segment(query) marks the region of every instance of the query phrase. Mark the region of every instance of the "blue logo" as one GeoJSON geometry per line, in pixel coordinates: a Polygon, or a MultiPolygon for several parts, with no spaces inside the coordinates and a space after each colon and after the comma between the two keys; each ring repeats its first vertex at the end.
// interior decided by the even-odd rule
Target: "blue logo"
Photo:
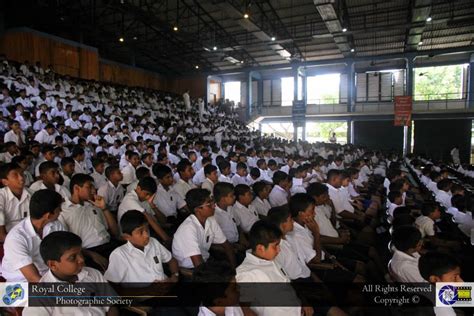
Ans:
{"type": "Polygon", "coordinates": [[[438,297],[440,301],[441,302],[446,305],[452,305],[458,301],[458,290],[456,286],[449,285],[445,285],[439,290],[438,297]]]}
{"type": "Polygon", "coordinates": [[[19,300],[23,300],[25,293],[21,285],[19,284],[14,284],[16,285],[11,285],[7,286],[5,290],[6,294],[4,295],[2,299],[3,301],[6,305],[10,305],[14,303],[19,300]]]}

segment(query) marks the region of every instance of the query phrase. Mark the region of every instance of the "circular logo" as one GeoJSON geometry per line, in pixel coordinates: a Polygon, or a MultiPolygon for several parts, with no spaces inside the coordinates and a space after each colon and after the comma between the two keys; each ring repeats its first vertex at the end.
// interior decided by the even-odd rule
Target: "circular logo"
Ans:
{"type": "Polygon", "coordinates": [[[449,285],[445,285],[439,290],[438,297],[441,302],[446,305],[451,305],[455,303],[458,299],[458,294],[457,287],[449,285]]]}

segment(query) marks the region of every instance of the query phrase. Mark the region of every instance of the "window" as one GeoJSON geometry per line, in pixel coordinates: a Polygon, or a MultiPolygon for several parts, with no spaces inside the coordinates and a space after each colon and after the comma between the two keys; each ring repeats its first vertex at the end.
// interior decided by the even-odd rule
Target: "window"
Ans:
{"type": "Polygon", "coordinates": [[[275,136],[276,137],[280,137],[285,139],[292,140],[293,139],[294,131],[293,123],[291,122],[273,122],[271,123],[263,123],[261,124],[261,128],[262,134],[271,135],[275,136]]]}
{"type": "Polygon", "coordinates": [[[292,77],[283,77],[285,78],[281,78],[281,105],[284,106],[292,106],[294,98],[294,78],[292,77]]]}
{"type": "Polygon", "coordinates": [[[465,65],[435,66],[433,67],[419,67],[414,69],[414,100],[435,100],[458,99],[466,98],[464,87],[464,83],[467,71],[467,64],[465,65]]]}
{"type": "Polygon", "coordinates": [[[333,122],[306,122],[306,141],[311,142],[328,142],[333,133],[337,133],[336,134],[337,143],[342,144],[347,144],[347,137],[348,125],[346,121],[335,121],[333,122]]]}
{"type": "Polygon", "coordinates": [[[341,74],[326,74],[322,75],[312,76],[307,78],[307,104],[339,104],[340,75],[341,74]]]}
{"type": "Polygon", "coordinates": [[[234,82],[227,82],[224,84],[225,98],[225,99],[229,99],[229,101],[233,101],[235,105],[236,105],[241,102],[241,83],[240,81],[236,81],[234,82]]]}

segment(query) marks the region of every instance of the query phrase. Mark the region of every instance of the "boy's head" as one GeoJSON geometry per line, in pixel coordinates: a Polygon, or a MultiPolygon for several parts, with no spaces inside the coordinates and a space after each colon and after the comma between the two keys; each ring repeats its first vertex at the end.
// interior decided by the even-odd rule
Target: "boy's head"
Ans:
{"type": "Polygon", "coordinates": [[[340,170],[332,169],[328,171],[327,176],[327,183],[336,188],[337,188],[341,187],[342,183],[342,179],[340,170]]]}
{"type": "Polygon", "coordinates": [[[23,173],[23,171],[19,165],[12,163],[8,163],[0,167],[0,178],[3,185],[9,188],[13,191],[19,191],[24,189],[25,183],[25,179],[23,173]]]}
{"type": "Polygon", "coordinates": [[[253,254],[258,257],[267,260],[271,261],[277,256],[280,251],[280,241],[282,237],[282,233],[280,229],[276,226],[268,221],[261,220],[254,223],[249,233],[249,243],[253,254]]]}
{"type": "Polygon", "coordinates": [[[152,171],[155,176],[158,180],[163,186],[168,187],[172,185],[174,181],[171,168],[165,165],[156,163],[158,164],[153,165],[152,171]]]}
{"type": "Polygon", "coordinates": [[[227,306],[234,306],[238,304],[239,300],[239,292],[235,278],[236,272],[228,263],[220,261],[219,262],[213,261],[207,261],[195,268],[193,272],[193,283],[206,283],[210,285],[201,284],[199,288],[204,287],[205,290],[199,292],[202,305],[206,307],[222,307],[223,309],[227,306]]]}
{"type": "Polygon", "coordinates": [[[150,238],[148,222],[146,218],[142,212],[135,210],[129,210],[121,217],[120,221],[120,225],[124,239],[130,242],[134,246],[138,248],[144,248],[149,242],[149,238],[150,238]]]}
{"type": "Polygon", "coordinates": [[[61,205],[63,200],[61,195],[55,191],[46,189],[36,191],[31,197],[29,207],[30,213],[30,217],[35,220],[44,219],[46,223],[56,221],[61,211],[61,205]]]}
{"type": "Polygon", "coordinates": [[[71,195],[78,197],[80,201],[85,201],[92,200],[95,192],[94,179],[90,176],[86,174],[79,173],[74,175],[71,179],[70,184],[70,189],[71,195]]]}
{"type": "Polygon", "coordinates": [[[453,183],[451,187],[451,192],[453,196],[456,195],[465,195],[465,191],[463,186],[459,184],[455,183],[453,183]]]}
{"type": "Polygon", "coordinates": [[[435,252],[428,252],[420,257],[418,265],[420,273],[423,278],[431,283],[442,282],[462,282],[460,265],[456,258],[450,255],[445,253],[435,252]]]}
{"type": "Polygon", "coordinates": [[[394,190],[395,191],[390,191],[388,195],[388,198],[390,202],[397,205],[401,205],[403,202],[402,193],[394,190]]]}
{"type": "Polygon", "coordinates": [[[289,203],[289,208],[292,216],[294,220],[298,222],[303,223],[307,220],[311,220],[314,216],[315,201],[309,194],[305,193],[297,193],[290,198],[289,203]]]}
{"type": "Polygon", "coordinates": [[[150,198],[155,194],[157,190],[157,186],[156,182],[152,177],[146,176],[139,180],[139,181],[135,190],[136,193],[140,201],[144,201],[150,198]]]}
{"type": "Polygon", "coordinates": [[[429,217],[434,220],[441,218],[441,213],[439,205],[437,203],[427,202],[428,203],[424,203],[422,207],[422,214],[425,216],[429,217]]]}
{"type": "Polygon", "coordinates": [[[61,168],[64,174],[70,177],[74,174],[75,164],[74,159],[70,157],[63,157],[65,158],[61,159],[61,168]]]}
{"type": "Polygon", "coordinates": [[[274,184],[277,185],[278,185],[284,189],[288,189],[289,188],[291,184],[288,174],[282,171],[276,171],[273,175],[272,179],[274,184]]]}
{"type": "Polygon", "coordinates": [[[92,164],[95,171],[100,174],[103,174],[105,170],[105,162],[101,159],[95,158],[94,160],[93,158],[92,164]]]}
{"type": "Polygon", "coordinates": [[[142,165],[142,167],[138,167],[135,171],[136,177],[138,180],[142,179],[142,178],[151,176],[150,171],[147,167],[143,167],[142,165]]]}
{"type": "Polygon", "coordinates": [[[294,221],[289,210],[288,206],[281,206],[279,207],[275,207],[270,209],[267,215],[267,220],[278,227],[279,227],[282,232],[283,235],[285,235],[293,230],[294,222],[294,221]]]}
{"type": "Polygon", "coordinates": [[[44,145],[41,150],[41,152],[46,161],[53,161],[55,157],[56,152],[55,151],[53,146],[49,145],[44,145]]]}
{"type": "Polygon", "coordinates": [[[177,165],[176,167],[179,174],[182,180],[183,179],[185,181],[191,180],[194,175],[194,170],[190,161],[186,159],[182,159],[177,165]]]}
{"type": "Polygon", "coordinates": [[[393,231],[392,236],[392,242],[396,249],[403,252],[408,253],[412,253],[421,251],[422,245],[422,237],[420,231],[416,227],[407,225],[398,227],[393,231]]]}
{"type": "Polygon", "coordinates": [[[234,187],[232,184],[225,182],[217,182],[213,189],[213,196],[217,204],[221,207],[225,208],[234,204],[235,200],[234,187]]]}
{"type": "Polygon", "coordinates": [[[185,200],[188,206],[189,210],[197,216],[204,218],[208,218],[214,215],[215,207],[215,203],[211,197],[211,193],[206,189],[195,188],[188,191],[186,195],[185,200]]]}
{"type": "Polygon", "coordinates": [[[247,165],[245,163],[241,162],[240,161],[237,165],[236,169],[236,173],[240,176],[242,177],[246,177],[248,173],[247,170],[247,165]]]}
{"type": "Polygon", "coordinates": [[[209,164],[204,167],[204,171],[205,177],[212,181],[214,184],[217,183],[218,179],[217,167],[211,164],[209,164]]]}
{"type": "Polygon", "coordinates": [[[314,200],[316,205],[323,205],[328,203],[330,199],[328,192],[328,187],[321,183],[316,183],[318,182],[309,184],[306,190],[307,194],[309,194],[314,200]]]}
{"type": "Polygon", "coordinates": [[[121,171],[119,166],[115,165],[110,165],[112,166],[108,166],[105,170],[105,175],[108,180],[114,184],[118,184],[119,182],[123,180],[123,175],[121,171]]]}
{"type": "Polygon", "coordinates": [[[441,179],[437,184],[438,191],[439,190],[443,190],[441,191],[449,192],[451,188],[452,183],[451,180],[447,179],[441,179]]]}
{"type": "Polygon", "coordinates": [[[250,169],[250,175],[253,180],[255,180],[259,178],[260,178],[261,174],[259,169],[254,167],[250,169]]]}
{"type": "Polygon", "coordinates": [[[52,161],[46,161],[41,163],[39,167],[39,171],[41,179],[46,186],[52,186],[58,183],[60,179],[59,169],[59,165],[56,163],[52,161]]]}
{"type": "Polygon", "coordinates": [[[224,160],[218,163],[218,165],[219,169],[221,173],[222,174],[226,176],[230,174],[231,172],[231,166],[229,162],[225,160],[224,160]]]}
{"type": "Polygon", "coordinates": [[[140,158],[139,154],[133,151],[129,151],[127,155],[127,159],[134,168],[137,168],[140,164],[140,158]]]}
{"type": "Polygon", "coordinates": [[[234,191],[235,197],[238,202],[243,205],[246,206],[250,205],[253,199],[252,191],[251,190],[249,186],[244,184],[237,184],[239,185],[235,186],[234,191]]]}
{"type": "Polygon", "coordinates": [[[466,197],[462,195],[457,194],[452,196],[451,201],[452,206],[456,208],[460,211],[463,212],[466,208],[466,197]]]}
{"type": "Polygon", "coordinates": [[[65,279],[76,276],[80,273],[84,265],[84,258],[82,254],[82,241],[80,237],[70,232],[64,231],[57,231],[49,234],[43,239],[40,245],[40,254],[44,261],[55,275],[63,279],[65,279]]]}
{"type": "Polygon", "coordinates": [[[264,181],[259,181],[255,183],[252,185],[253,191],[261,200],[268,199],[268,198],[271,191],[271,186],[268,182],[264,181]]]}

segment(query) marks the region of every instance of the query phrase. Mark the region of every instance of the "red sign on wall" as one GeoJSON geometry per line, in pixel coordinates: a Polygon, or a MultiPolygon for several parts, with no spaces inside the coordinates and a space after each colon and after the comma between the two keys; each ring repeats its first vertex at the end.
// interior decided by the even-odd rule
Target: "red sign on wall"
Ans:
{"type": "Polygon", "coordinates": [[[411,126],[412,103],[412,96],[397,96],[395,97],[394,108],[394,126],[411,126]]]}

